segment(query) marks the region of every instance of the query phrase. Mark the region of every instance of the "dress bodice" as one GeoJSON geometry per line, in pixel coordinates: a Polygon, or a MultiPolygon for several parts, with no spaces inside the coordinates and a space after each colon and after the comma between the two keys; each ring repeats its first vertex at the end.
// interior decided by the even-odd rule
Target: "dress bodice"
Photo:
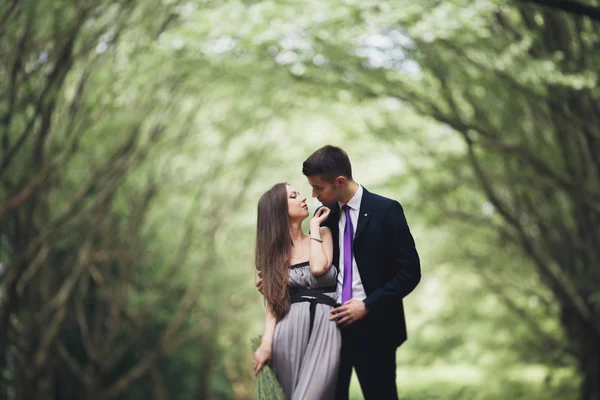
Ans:
{"type": "Polygon", "coordinates": [[[318,276],[312,274],[308,262],[291,265],[288,283],[288,289],[294,291],[332,287],[334,292],[337,281],[337,271],[335,266],[331,266],[327,272],[322,275],[318,276]]]}

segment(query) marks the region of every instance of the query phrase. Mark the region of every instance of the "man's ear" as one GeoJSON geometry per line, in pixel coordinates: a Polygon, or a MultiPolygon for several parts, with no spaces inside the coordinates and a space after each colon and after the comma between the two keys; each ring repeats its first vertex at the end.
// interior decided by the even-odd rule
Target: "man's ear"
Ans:
{"type": "Polygon", "coordinates": [[[337,178],[336,176],[335,182],[338,187],[344,187],[347,183],[347,178],[344,176],[338,176],[337,178]]]}

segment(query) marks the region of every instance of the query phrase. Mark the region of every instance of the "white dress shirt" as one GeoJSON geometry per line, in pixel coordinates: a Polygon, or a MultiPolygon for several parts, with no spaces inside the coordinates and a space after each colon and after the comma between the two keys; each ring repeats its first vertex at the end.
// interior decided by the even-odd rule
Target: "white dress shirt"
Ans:
{"type": "MultiPolygon", "coordinates": [[[[339,233],[339,251],[340,255],[338,267],[339,271],[337,279],[337,301],[341,304],[344,272],[344,231],[346,223],[346,217],[345,213],[342,209],[343,203],[338,202],[340,209],[340,219],[338,223],[339,233]]],[[[366,295],[360,276],[355,258],[353,256],[352,265],[352,299],[362,300],[366,299],[366,295]]],[[[363,189],[360,184],[354,196],[347,204],[350,209],[350,216],[353,227],[353,233],[355,236],[358,224],[359,211],[363,193],[363,189]]]]}

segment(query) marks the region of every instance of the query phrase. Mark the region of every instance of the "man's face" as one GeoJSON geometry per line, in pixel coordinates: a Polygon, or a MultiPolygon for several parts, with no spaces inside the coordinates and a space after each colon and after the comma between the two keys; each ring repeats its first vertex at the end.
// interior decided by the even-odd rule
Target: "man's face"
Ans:
{"type": "Polygon", "coordinates": [[[338,200],[339,195],[336,184],[328,182],[322,179],[320,175],[312,175],[307,177],[309,183],[312,187],[312,197],[316,199],[323,204],[328,205],[332,204],[338,200]]]}

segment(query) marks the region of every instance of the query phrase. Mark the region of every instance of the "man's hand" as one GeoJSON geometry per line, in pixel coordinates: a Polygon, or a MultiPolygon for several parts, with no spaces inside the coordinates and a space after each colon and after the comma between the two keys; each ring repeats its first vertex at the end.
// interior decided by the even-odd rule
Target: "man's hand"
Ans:
{"type": "Polygon", "coordinates": [[[262,275],[262,271],[258,271],[258,275],[259,279],[256,283],[256,286],[258,290],[262,295],[263,293],[263,284],[262,275]]]}
{"type": "Polygon", "coordinates": [[[352,299],[347,301],[339,307],[335,308],[330,311],[331,315],[330,320],[335,320],[338,326],[345,327],[363,318],[367,315],[369,311],[366,307],[364,301],[352,299]]]}

